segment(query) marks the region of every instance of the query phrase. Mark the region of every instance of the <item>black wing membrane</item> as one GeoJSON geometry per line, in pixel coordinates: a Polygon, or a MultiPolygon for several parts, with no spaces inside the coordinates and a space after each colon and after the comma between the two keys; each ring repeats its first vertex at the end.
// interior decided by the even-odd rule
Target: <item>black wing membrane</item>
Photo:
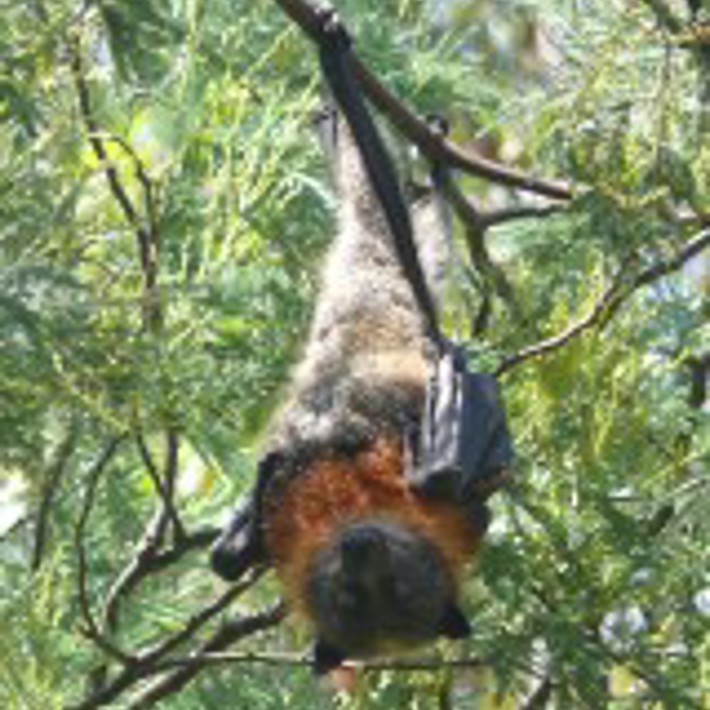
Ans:
{"type": "Polygon", "coordinates": [[[426,400],[417,447],[410,459],[407,475],[411,486],[424,495],[466,506],[476,500],[484,500],[499,487],[512,466],[513,448],[504,410],[495,378],[489,374],[470,372],[467,368],[463,349],[450,344],[445,352],[439,357],[427,387],[426,400]]]}

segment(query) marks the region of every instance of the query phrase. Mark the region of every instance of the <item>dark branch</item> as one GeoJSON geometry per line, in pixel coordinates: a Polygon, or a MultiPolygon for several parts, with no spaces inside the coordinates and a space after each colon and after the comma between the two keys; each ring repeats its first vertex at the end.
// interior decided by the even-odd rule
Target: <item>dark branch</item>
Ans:
{"type": "Polygon", "coordinates": [[[159,235],[157,223],[158,219],[155,196],[155,191],[153,183],[148,174],[145,166],[143,162],[132,146],[123,137],[113,134],[106,134],[105,138],[119,145],[123,150],[133,161],[135,174],[142,187],[144,198],[144,210],[147,217],[151,238],[151,242],[156,243],[159,235]]]}
{"type": "MultiPolygon", "coordinates": [[[[152,188],[145,193],[145,182],[143,186],[148,214],[149,229],[145,225],[119,177],[118,171],[109,159],[103,138],[105,134],[101,131],[94,114],[89,87],[84,74],[81,43],[77,34],[69,44],[70,59],[72,74],[77,91],[80,114],[86,128],[90,145],[98,161],[103,167],[110,190],[126,219],[135,231],[143,276],[143,305],[144,325],[153,332],[161,322],[161,310],[157,290],[158,258],[158,235],[152,188]]],[[[149,182],[146,174],[142,170],[139,180],[149,182]]],[[[122,141],[121,145],[126,149],[126,143],[122,141]]],[[[131,149],[130,154],[135,155],[131,149]]]]}
{"type": "MultiPolygon", "coordinates": [[[[447,180],[445,186],[445,194],[458,217],[466,225],[465,236],[471,262],[486,282],[491,283],[497,295],[506,305],[515,319],[519,321],[524,321],[523,314],[518,302],[513,288],[504,271],[491,257],[485,242],[485,233],[487,228],[492,225],[491,216],[479,211],[472,201],[467,198],[452,180],[447,180]]],[[[484,292],[484,305],[488,294],[484,292]]],[[[478,323],[481,319],[482,311],[477,318],[478,323]]]]}
{"type": "Polygon", "coordinates": [[[74,542],[78,560],[78,583],[79,605],[82,618],[84,622],[83,633],[108,655],[125,663],[130,663],[133,659],[116,647],[106,638],[102,635],[92,614],[88,591],[88,567],[84,542],[86,528],[94,502],[96,492],[101,475],[126,436],[122,435],[115,438],[109,443],[104,452],[88,474],[82,509],[75,530],[74,542]]]}
{"type": "Polygon", "coordinates": [[[174,505],[174,492],[178,471],[178,457],[179,441],[176,433],[170,428],[166,435],[166,453],[165,472],[162,478],[140,430],[135,435],[137,447],[153,484],[161,500],[161,504],[147,525],[133,557],[114,583],[107,596],[104,608],[104,625],[114,633],[116,629],[122,601],[127,598],[144,578],[178,560],[187,552],[202,544],[208,544],[216,535],[211,538],[212,530],[206,535],[204,530],[197,539],[187,535],[174,505]],[[171,549],[160,553],[160,548],[164,540],[168,522],[173,524],[173,545],[171,549]]]}
{"type": "Polygon", "coordinates": [[[104,607],[104,624],[110,631],[115,631],[117,627],[121,604],[140,584],[145,578],[163,571],[180,560],[191,551],[204,547],[210,544],[216,539],[220,532],[219,528],[206,528],[189,534],[174,543],[172,547],[162,552],[155,551],[147,541],[154,537],[155,520],[147,528],[137,553],[116,580],[108,593],[104,607]],[[154,550],[150,553],[146,553],[149,549],[154,550]]]}
{"type": "Polygon", "coordinates": [[[708,375],[710,372],[710,352],[697,356],[691,356],[687,357],[685,363],[688,367],[690,371],[690,391],[688,397],[688,403],[691,408],[697,410],[702,409],[708,397],[708,390],[709,386],[708,375]]]}
{"type": "Polygon", "coordinates": [[[173,527],[172,531],[175,541],[178,542],[185,538],[186,534],[176,508],[174,499],[177,480],[179,472],[179,448],[180,442],[177,431],[169,425],[166,432],[166,450],[165,471],[164,475],[165,487],[163,498],[163,503],[173,527]]]}
{"type": "Polygon", "coordinates": [[[161,510],[159,514],[159,522],[153,541],[153,546],[157,548],[163,540],[168,520],[173,526],[174,535],[178,538],[185,535],[183,527],[173,501],[174,488],[177,475],[177,462],[179,443],[176,433],[170,429],[166,436],[166,459],[164,476],[161,477],[141,431],[136,431],[136,441],[140,454],[150,478],[161,501],[161,510]]]}
{"type": "MultiPolygon", "coordinates": [[[[196,658],[202,654],[219,651],[255,633],[275,626],[283,619],[286,613],[286,609],[284,603],[279,603],[264,612],[230,622],[220,629],[195,652],[196,658]]],[[[179,668],[167,674],[133,697],[126,707],[132,709],[149,707],[160,700],[179,691],[191,682],[205,665],[199,664],[179,668]]]]}
{"type": "Polygon", "coordinates": [[[78,428],[76,423],[72,422],[65,438],[59,445],[51,463],[45,475],[40,505],[37,514],[37,521],[31,567],[32,571],[36,571],[40,568],[43,558],[51,509],[69,460],[74,450],[78,434],[78,428]]]}
{"type": "Polygon", "coordinates": [[[505,358],[496,370],[496,375],[500,376],[512,368],[529,359],[550,353],[564,346],[577,336],[591,328],[603,319],[615,300],[619,287],[618,283],[614,282],[611,286],[607,288],[586,316],[557,335],[541,341],[505,358]]]}
{"type": "Polygon", "coordinates": [[[103,166],[110,189],[129,223],[136,229],[141,245],[147,244],[149,236],[141,226],[137,212],[119,178],[117,169],[110,162],[98,125],[94,116],[89,88],[84,74],[80,43],[77,37],[71,46],[71,66],[78,96],[80,112],[88,133],[88,140],[97,159],[103,166]]]}
{"type": "Polygon", "coordinates": [[[264,570],[253,570],[250,576],[241,583],[229,589],[214,602],[187,621],[184,628],[173,636],[154,647],[140,651],[133,656],[130,664],[125,664],[123,669],[109,682],[94,692],[75,706],[71,706],[71,710],[92,710],[112,702],[136,683],[162,672],[159,664],[166,655],[185,642],[190,640],[204,625],[222,611],[240,595],[255,583],[264,570]]]}
{"type": "Polygon", "coordinates": [[[264,572],[263,568],[253,569],[244,580],[230,588],[214,602],[191,617],[184,625],[182,629],[173,636],[165,640],[155,647],[141,651],[140,658],[152,664],[163,657],[188,640],[211,619],[225,609],[248,589],[254,585],[264,572]]]}
{"type": "MultiPolygon", "coordinates": [[[[543,195],[554,199],[569,200],[572,196],[572,190],[568,185],[530,176],[516,170],[467,152],[445,138],[425,121],[419,118],[388,90],[353,53],[352,60],[353,71],[362,91],[379,110],[411,141],[416,144],[425,156],[433,162],[438,162],[497,183],[543,195]]],[[[311,39],[318,41],[320,25],[318,13],[304,0],[275,0],[285,13],[298,24],[311,39]]]]}
{"type": "MultiPolygon", "coordinates": [[[[219,653],[213,652],[185,658],[172,658],[161,663],[160,667],[165,669],[196,666],[200,667],[225,664],[243,665],[258,664],[273,666],[300,667],[311,667],[314,661],[310,656],[300,653],[269,653],[249,651],[242,653],[219,653]]],[[[489,665],[489,661],[480,657],[451,659],[434,656],[420,657],[386,658],[351,664],[362,671],[375,671],[390,670],[416,672],[423,671],[431,671],[436,672],[446,668],[476,668],[489,665]]]]}
{"type": "Polygon", "coordinates": [[[643,270],[630,280],[622,272],[604,292],[586,316],[557,335],[530,346],[505,358],[496,370],[496,374],[500,375],[529,359],[547,354],[560,348],[585,331],[598,324],[606,324],[628,299],[639,289],[654,282],[663,277],[678,270],[689,261],[710,246],[710,230],[706,230],[690,241],[672,258],[661,261],[643,270]]]}
{"type": "Polygon", "coordinates": [[[561,211],[566,207],[562,204],[553,204],[544,206],[526,205],[517,205],[504,208],[481,214],[480,219],[483,228],[486,229],[511,221],[522,219],[542,219],[561,211]]]}
{"type": "Polygon", "coordinates": [[[632,283],[631,288],[633,290],[652,283],[660,278],[678,270],[689,261],[703,252],[706,248],[710,247],[710,227],[699,233],[696,237],[692,239],[673,257],[669,259],[663,260],[639,273],[632,283]]]}

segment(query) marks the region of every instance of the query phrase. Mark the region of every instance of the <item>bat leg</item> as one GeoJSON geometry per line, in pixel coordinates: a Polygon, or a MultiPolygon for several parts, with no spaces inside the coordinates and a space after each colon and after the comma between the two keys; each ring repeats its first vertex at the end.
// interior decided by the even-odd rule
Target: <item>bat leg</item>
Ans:
{"type": "Polygon", "coordinates": [[[341,650],[325,641],[319,639],[315,641],[313,648],[313,669],[315,675],[324,675],[337,668],[341,665],[346,658],[345,654],[341,650]]]}
{"type": "Polygon", "coordinates": [[[469,622],[459,607],[452,603],[446,609],[440,622],[439,629],[440,634],[447,638],[454,639],[461,639],[469,637],[471,633],[471,627],[469,622]]]}

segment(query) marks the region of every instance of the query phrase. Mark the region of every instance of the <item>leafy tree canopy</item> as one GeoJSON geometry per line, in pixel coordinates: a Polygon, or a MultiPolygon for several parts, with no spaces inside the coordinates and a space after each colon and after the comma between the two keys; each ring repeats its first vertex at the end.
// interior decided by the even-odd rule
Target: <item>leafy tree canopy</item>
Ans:
{"type": "MultiPolygon", "coordinates": [[[[275,406],[303,336],[318,283],[317,265],[333,230],[334,193],[310,120],[322,93],[313,44],[274,0],[34,0],[2,3],[0,19],[0,706],[8,708],[102,707],[239,708],[362,707],[471,708],[705,708],[710,702],[710,489],[706,392],[710,359],[707,318],[710,211],[710,7],[690,0],[508,0],[349,0],[338,3],[362,62],[401,102],[392,110],[444,113],[451,123],[450,141],[472,160],[454,165],[457,252],[447,301],[446,328],[467,342],[475,365],[500,374],[517,447],[515,481],[495,502],[495,521],[480,561],[467,580],[466,603],[475,628],[472,639],[408,664],[400,659],[366,671],[350,697],[316,691],[302,652],[307,637],[283,615],[272,579],[259,575],[230,590],[208,572],[205,552],[228,508],[252,480],[261,427],[275,406]],[[554,200],[531,177],[522,191],[480,175],[479,156],[561,188],[554,200]]],[[[423,168],[408,155],[416,135],[392,131],[403,174],[414,180],[423,168]]]]}

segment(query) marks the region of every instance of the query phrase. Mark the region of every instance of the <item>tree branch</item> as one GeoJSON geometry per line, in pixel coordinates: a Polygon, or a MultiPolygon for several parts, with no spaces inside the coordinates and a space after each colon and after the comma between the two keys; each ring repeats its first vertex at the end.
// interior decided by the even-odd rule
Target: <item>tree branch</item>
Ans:
{"type": "Polygon", "coordinates": [[[134,660],[115,646],[101,634],[91,611],[88,590],[88,567],[84,542],[86,528],[94,502],[96,491],[100,477],[126,435],[120,435],[109,443],[104,452],[88,474],[82,509],[75,530],[74,542],[78,560],[78,587],[80,612],[84,622],[83,633],[107,654],[125,664],[130,663],[134,660]]]}
{"type": "MultiPolygon", "coordinates": [[[[265,611],[254,615],[229,622],[220,629],[195,652],[195,656],[221,650],[255,633],[275,626],[283,619],[286,613],[286,606],[282,603],[278,603],[265,611]]],[[[131,710],[150,707],[160,700],[179,691],[191,682],[204,666],[203,664],[185,666],[173,671],[162,677],[132,698],[126,707],[131,710]]]]}
{"type": "Polygon", "coordinates": [[[480,220],[483,228],[486,229],[511,221],[522,219],[543,219],[553,214],[558,213],[564,209],[564,205],[560,204],[552,204],[543,206],[529,205],[516,205],[480,214],[480,220]]]}
{"type": "Polygon", "coordinates": [[[122,136],[106,133],[104,139],[114,142],[121,147],[128,156],[133,160],[134,166],[135,174],[142,187],[144,198],[144,209],[147,219],[152,242],[157,242],[159,236],[158,223],[158,216],[153,182],[148,175],[145,165],[133,147],[122,136]]]}
{"type": "MultiPolygon", "coordinates": [[[[486,281],[492,284],[499,298],[506,304],[514,318],[519,321],[524,321],[524,316],[516,297],[514,290],[503,269],[493,261],[485,243],[485,233],[488,227],[495,223],[491,220],[492,214],[487,214],[480,212],[473,202],[464,195],[452,179],[448,179],[445,184],[445,194],[458,217],[466,225],[465,236],[471,262],[486,281]]],[[[502,221],[515,218],[506,216],[497,220],[502,221]]]]}
{"type": "Polygon", "coordinates": [[[36,571],[40,568],[43,558],[49,521],[49,516],[55,496],[58,490],[69,460],[74,450],[78,435],[78,426],[75,422],[71,422],[67,433],[64,439],[59,445],[54,455],[54,459],[47,469],[43,486],[41,500],[37,514],[37,520],[31,566],[31,571],[36,571]]]}
{"type": "MultiPolygon", "coordinates": [[[[271,666],[300,667],[313,667],[313,660],[308,654],[298,653],[283,653],[248,651],[243,653],[209,652],[196,656],[171,658],[161,663],[159,667],[165,669],[196,666],[200,667],[225,664],[236,665],[259,664],[271,666]]],[[[386,658],[359,662],[348,662],[348,664],[364,671],[377,671],[390,670],[414,672],[429,671],[436,672],[446,668],[454,669],[461,668],[476,668],[490,664],[489,660],[478,657],[451,659],[435,656],[386,658]]]]}
{"type": "Polygon", "coordinates": [[[602,295],[596,302],[588,314],[579,321],[571,325],[559,334],[527,347],[518,352],[503,359],[495,372],[496,376],[500,376],[512,368],[529,359],[542,356],[563,347],[576,337],[602,320],[615,298],[619,287],[618,283],[614,282],[611,286],[606,289],[602,295]]]}
{"type": "Polygon", "coordinates": [[[140,454],[150,478],[161,501],[161,509],[159,513],[160,522],[154,538],[153,546],[157,548],[163,540],[166,526],[168,521],[172,522],[174,535],[178,539],[185,536],[183,525],[175,508],[173,498],[175,482],[177,477],[177,470],[179,443],[176,432],[170,428],[166,435],[166,451],[165,474],[161,477],[141,431],[136,432],[136,441],[140,454]]]}
{"type": "Polygon", "coordinates": [[[165,640],[153,648],[140,651],[141,660],[154,664],[160,659],[188,640],[203,626],[210,620],[225,609],[248,589],[252,587],[264,573],[264,568],[258,568],[252,570],[244,580],[230,588],[211,604],[198,612],[186,621],[182,629],[173,636],[165,640]]]}
{"type": "Polygon", "coordinates": [[[216,537],[217,532],[210,530],[202,531],[197,538],[187,535],[174,505],[174,489],[178,471],[178,455],[179,441],[175,430],[169,429],[166,436],[166,452],[165,472],[162,478],[141,432],[135,434],[136,444],[161,503],[146,527],[136,549],[134,556],[113,584],[107,596],[104,608],[104,625],[112,632],[116,631],[122,601],[127,598],[144,578],[178,560],[188,551],[203,544],[207,544],[216,537]],[[173,525],[173,544],[170,550],[158,553],[164,540],[168,521],[173,525]]]}
{"type": "MultiPolygon", "coordinates": [[[[70,708],[74,710],[92,710],[112,702],[123,693],[141,681],[164,671],[159,663],[170,652],[193,637],[204,625],[227,607],[259,579],[264,570],[255,570],[243,582],[230,588],[215,601],[189,619],[183,628],[173,636],[153,647],[139,651],[130,657],[130,663],[124,663],[124,667],[111,681],[99,688],[82,701],[70,708]]],[[[217,631],[212,638],[214,638],[221,632],[217,631]]]]}
{"type": "Polygon", "coordinates": [[[175,489],[179,472],[179,449],[180,441],[176,429],[168,425],[166,433],[166,448],[165,471],[163,479],[165,482],[165,486],[163,498],[163,503],[173,527],[172,531],[174,540],[177,542],[185,538],[186,534],[175,505],[175,489]]]}
{"type": "MultiPolygon", "coordinates": [[[[70,62],[72,74],[77,91],[80,114],[87,130],[89,143],[98,161],[103,167],[110,190],[126,219],[135,231],[143,276],[143,317],[146,328],[151,331],[157,330],[162,320],[160,302],[157,291],[158,257],[158,243],[157,218],[155,214],[152,187],[146,191],[146,184],[150,184],[142,165],[138,176],[143,186],[148,214],[148,229],[143,225],[139,214],[120,179],[116,168],[109,159],[103,138],[106,134],[101,131],[94,115],[89,87],[84,74],[80,37],[77,33],[69,43],[70,62]]],[[[127,143],[121,139],[118,143],[135,158],[134,150],[127,148],[127,143]]]]}
{"type": "Polygon", "coordinates": [[[174,543],[172,547],[162,552],[158,552],[145,541],[152,538],[153,521],[147,528],[137,551],[133,558],[113,584],[106,598],[103,617],[105,627],[114,632],[117,628],[121,605],[141,583],[147,577],[160,572],[177,562],[188,553],[211,544],[218,536],[221,531],[217,528],[205,528],[189,534],[174,543]],[[145,552],[149,549],[154,549],[150,555],[145,552]]]}
{"type": "MultiPolygon", "coordinates": [[[[572,196],[572,189],[566,184],[534,177],[477,155],[471,154],[445,138],[425,121],[419,118],[386,88],[379,81],[353,51],[351,59],[355,78],[366,96],[392,123],[398,130],[417,146],[426,157],[433,162],[439,162],[473,175],[504,185],[562,200],[569,200],[572,196]]],[[[315,9],[303,0],[276,0],[279,6],[313,40],[318,42],[320,34],[320,19],[315,9]]]]}
{"type": "Polygon", "coordinates": [[[89,88],[83,72],[83,64],[79,39],[75,38],[74,42],[70,45],[71,59],[71,67],[77,91],[80,112],[86,128],[90,145],[97,159],[104,168],[105,174],[111,191],[128,222],[135,228],[142,248],[148,245],[149,236],[141,226],[137,211],[121,182],[116,167],[109,161],[107,151],[101,136],[103,135],[94,117],[89,88]]]}
{"type": "Polygon", "coordinates": [[[627,300],[639,289],[656,281],[664,276],[679,270],[686,263],[699,254],[710,245],[710,230],[705,230],[685,245],[674,257],[659,262],[643,270],[629,281],[623,271],[604,292],[586,316],[557,335],[525,348],[518,352],[503,359],[495,372],[498,377],[524,361],[550,353],[564,346],[577,336],[599,323],[606,324],[627,300]]]}

